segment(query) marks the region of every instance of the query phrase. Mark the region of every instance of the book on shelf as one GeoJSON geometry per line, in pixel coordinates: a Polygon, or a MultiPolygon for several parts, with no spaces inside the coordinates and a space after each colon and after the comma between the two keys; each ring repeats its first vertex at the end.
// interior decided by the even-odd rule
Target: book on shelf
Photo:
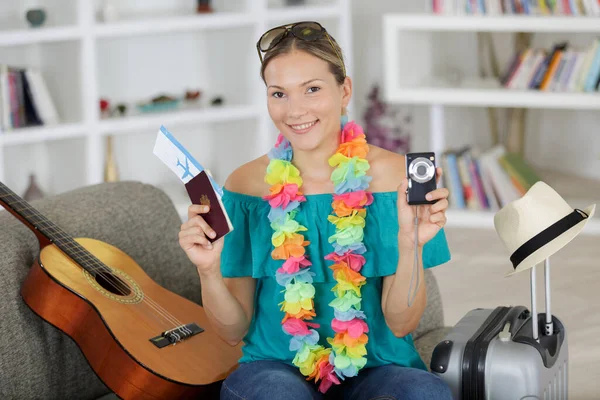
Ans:
{"type": "Polygon", "coordinates": [[[517,53],[513,57],[500,81],[502,86],[509,89],[530,90],[537,90],[551,92],[596,92],[600,90],[600,38],[596,38],[587,48],[572,47],[567,41],[555,43],[550,50],[533,48],[529,48],[517,53]]]}
{"type": "Polygon", "coordinates": [[[8,131],[17,128],[33,126],[57,124],[59,120],[55,106],[45,81],[40,71],[33,67],[20,68],[0,63],[0,126],[2,131],[8,131]]]}
{"type": "Polygon", "coordinates": [[[451,208],[459,209],[496,211],[525,194],[534,183],[541,180],[533,167],[528,164],[519,154],[509,152],[501,145],[497,145],[486,151],[482,152],[476,147],[468,146],[458,149],[449,149],[442,154],[441,165],[444,170],[442,178],[443,185],[450,191],[449,202],[451,208]]]}
{"type": "Polygon", "coordinates": [[[432,0],[431,5],[431,9],[435,14],[454,15],[536,15],[542,16],[551,15],[578,16],[600,16],[600,1],[596,0],[432,0]]]}

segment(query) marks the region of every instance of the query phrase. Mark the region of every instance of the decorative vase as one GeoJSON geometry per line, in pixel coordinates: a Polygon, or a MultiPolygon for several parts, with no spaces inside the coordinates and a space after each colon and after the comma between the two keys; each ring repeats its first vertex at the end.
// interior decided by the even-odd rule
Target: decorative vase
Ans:
{"type": "Polygon", "coordinates": [[[217,96],[213,98],[210,103],[212,107],[213,106],[219,106],[223,105],[224,101],[223,97],[219,96],[217,96]]]}
{"type": "Polygon", "coordinates": [[[123,103],[119,103],[121,104],[117,104],[116,109],[120,116],[125,116],[125,115],[127,111],[127,105],[123,103]]]}
{"type": "Polygon", "coordinates": [[[374,85],[371,90],[368,96],[369,103],[363,117],[365,121],[365,133],[369,139],[369,143],[393,152],[402,153],[406,153],[410,151],[412,131],[412,115],[397,107],[385,103],[381,96],[380,90],[378,85],[374,85]]]}
{"type": "Polygon", "coordinates": [[[29,177],[29,185],[24,194],[23,197],[24,200],[29,202],[31,201],[40,199],[44,197],[44,195],[38,185],[34,174],[30,174],[29,177]]]}
{"type": "Polygon", "coordinates": [[[212,13],[213,11],[212,7],[211,6],[211,0],[197,0],[197,7],[196,9],[197,13],[212,13]]]}
{"type": "Polygon", "coordinates": [[[119,180],[118,170],[115,159],[113,149],[112,137],[107,135],[106,142],[105,167],[104,174],[104,182],[115,182],[119,180]]]}
{"type": "Polygon", "coordinates": [[[42,26],[46,19],[46,14],[44,10],[45,9],[37,8],[35,9],[31,9],[26,12],[26,18],[29,23],[31,27],[37,27],[42,26]]]}

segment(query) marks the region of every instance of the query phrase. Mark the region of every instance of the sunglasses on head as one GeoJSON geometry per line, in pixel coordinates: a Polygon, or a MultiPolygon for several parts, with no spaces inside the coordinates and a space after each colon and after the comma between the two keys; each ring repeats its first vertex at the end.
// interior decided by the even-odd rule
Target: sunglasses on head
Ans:
{"type": "Polygon", "coordinates": [[[315,41],[325,36],[328,40],[336,54],[340,60],[342,65],[344,76],[346,76],[346,72],[344,63],[325,28],[317,22],[309,21],[301,22],[279,26],[271,29],[263,34],[257,43],[257,50],[261,63],[263,62],[262,53],[270,50],[275,47],[290,33],[299,40],[311,41],[315,41]]]}

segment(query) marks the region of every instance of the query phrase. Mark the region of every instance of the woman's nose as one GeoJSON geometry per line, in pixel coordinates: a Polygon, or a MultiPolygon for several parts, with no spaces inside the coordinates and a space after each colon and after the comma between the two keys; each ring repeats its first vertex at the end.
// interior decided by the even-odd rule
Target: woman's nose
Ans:
{"type": "Polygon", "coordinates": [[[297,118],[301,117],[306,114],[306,107],[304,103],[301,99],[298,99],[290,98],[288,104],[288,116],[291,118],[297,118]]]}

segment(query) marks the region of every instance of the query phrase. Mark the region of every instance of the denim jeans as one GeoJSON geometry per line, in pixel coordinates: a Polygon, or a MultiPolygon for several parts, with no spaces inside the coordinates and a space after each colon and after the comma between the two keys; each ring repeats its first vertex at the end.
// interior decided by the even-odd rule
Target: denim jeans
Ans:
{"type": "Polygon", "coordinates": [[[281,399],[300,400],[316,399],[373,400],[415,400],[419,399],[452,400],[452,395],[448,386],[438,377],[431,373],[420,369],[403,367],[395,365],[388,365],[361,370],[358,376],[344,380],[341,385],[333,385],[324,395],[317,391],[317,386],[312,382],[308,382],[296,367],[277,361],[258,361],[249,363],[243,363],[223,382],[221,390],[221,399],[230,400],[277,400],[281,399]]]}

